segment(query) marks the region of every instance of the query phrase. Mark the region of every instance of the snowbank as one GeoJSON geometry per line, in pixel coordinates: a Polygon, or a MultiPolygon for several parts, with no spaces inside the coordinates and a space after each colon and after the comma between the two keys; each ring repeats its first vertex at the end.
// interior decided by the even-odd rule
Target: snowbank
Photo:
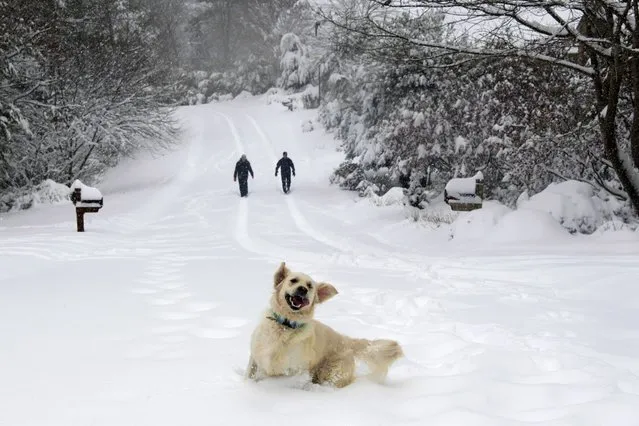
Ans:
{"type": "Polygon", "coordinates": [[[528,198],[522,196],[518,201],[518,210],[531,210],[548,213],[560,224],[571,233],[591,234],[606,222],[613,219],[621,206],[616,200],[609,199],[605,201],[597,194],[591,185],[573,180],[559,183],[552,183],[543,191],[528,198]]]}
{"type": "Polygon", "coordinates": [[[549,214],[541,211],[523,209],[513,211],[505,215],[497,222],[492,230],[486,237],[486,241],[506,243],[515,242],[542,242],[548,244],[558,240],[563,239],[569,236],[568,232],[549,214]]]}
{"type": "Polygon", "coordinates": [[[496,201],[486,201],[481,209],[474,210],[469,212],[461,212],[457,218],[450,226],[450,239],[465,241],[488,238],[491,234],[495,232],[495,228],[501,219],[513,210],[496,201]]]}
{"type": "MultiPolygon", "coordinates": [[[[636,224],[628,224],[619,219],[618,215],[623,205],[612,197],[604,199],[601,194],[597,194],[592,186],[578,181],[568,181],[549,185],[544,191],[529,197],[525,192],[517,201],[517,209],[513,211],[497,201],[485,201],[483,208],[470,212],[461,214],[450,226],[450,239],[462,240],[482,239],[493,242],[522,242],[551,241],[566,237],[570,234],[595,234],[600,236],[607,233],[625,234],[628,238],[635,238],[636,224]]],[[[453,189],[464,191],[468,189],[458,185],[453,189]]]]}
{"type": "MultiPolygon", "coordinates": [[[[449,240],[462,241],[475,241],[479,240],[496,243],[556,241],[577,234],[591,234],[599,238],[610,238],[628,240],[639,239],[638,223],[622,219],[624,204],[615,199],[597,192],[590,185],[575,181],[567,181],[550,185],[543,191],[530,197],[525,192],[520,196],[515,210],[493,200],[484,201],[482,208],[467,212],[453,212],[441,196],[431,201],[426,209],[414,209],[408,212],[408,218],[428,225],[431,230],[435,229],[449,240]]],[[[382,196],[377,196],[371,191],[367,191],[366,195],[374,205],[382,207],[403,204],[405,197],[402,188],[393,188],[382,196]]],[[[452,180],[446,188],[456,194],[468,194],[474,191],[476,177],[452,180]]]]}

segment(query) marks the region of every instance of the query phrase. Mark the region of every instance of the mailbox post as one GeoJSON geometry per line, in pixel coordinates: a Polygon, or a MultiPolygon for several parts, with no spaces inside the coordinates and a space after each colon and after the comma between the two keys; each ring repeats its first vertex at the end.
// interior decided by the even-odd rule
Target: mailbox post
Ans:
{"type": "Polygon", "coordinates": [[[81,181],[77,180],[71,185],[72,192],[70,197],[75,207],[76,213],[77,232],[84,232],[84,214],[89,213],[97,213],[103,206],[103,196],[98,189],[84,185],[81,181]]]}

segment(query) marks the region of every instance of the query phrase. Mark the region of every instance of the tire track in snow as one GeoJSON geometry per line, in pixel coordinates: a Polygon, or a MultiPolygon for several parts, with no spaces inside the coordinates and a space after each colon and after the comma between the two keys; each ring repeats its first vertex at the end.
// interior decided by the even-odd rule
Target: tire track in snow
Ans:
{"type": "Polygon", "coordinates": [[[140,204],[127,214],[109,219],[108,225],[113,229],[117,229],[122,233],[129,233],[161,221],[166,217],[165,211],[167,207],[175,205],[181,194],[185,194],[185,190],[198,176],[197,170],[203,162],[202,158],[204,142],[204,136],[203,129],[199,128],[189,146],[185,166],[181,168],[179,172],[173,176],[168,181],[168,185],[140,204]]]}
{"type": "MultiPolygon", "coordinates": [[[[248,223],[250,210],[249,207],[249,200],[240,198],[236,214],[236,218],[233,235],[238,244],[245,250],[273,261],[280,261],[283,259],[288,259],[297,263],[310,265],[315,264],[319,260],[331,263],[340,263],[353,264],[350,260],[345,262],[337,256],[333,255],[323,255],[298,249],[294,249],[276,245],[255,238],[250,235],[248,223]]],[[[242,141],[242,138],[232,118],[228,115],[220,111],[215,112],[225,120],[231,132],[237,152],[245,152],[245,147],[242,141]]],[[[274,158],[272,148],[267,146],[266,152],[272,160],[274,158]]]]}
{"type": "MultiPolygon", "coordinates": [[[[347,246],[346,244],[338,243],[325,236],[325,234],[317,231],[310,225],[304,216],[297,207],[294,199],[289,193],[285,199],[289,213],[297,228],[306,235],[312,239],[339,251],[356,252],[352,248],[347,246]]],[[[250,121],[255,130],[258,134],[272,163],[275,164],[278,160],[275,155],[273,145],[269,137],[267,136],[253,116],[246,114],[247,119],[250,121]]]]}
{"type": "MultiPolygon", "coordinates": [[[[248,200],[240,198],[236,215],[236,221],[234,233],[234,237],[241,247],[250,252],[257,253],[261,252],[256,248],[256,244],[250,237],[248,229],[248,217],[249,213],[248,200]]],[[[233,141],[236,148],[236,153],[241,153],[245,151],[243,142],[235,124],[229,116],[219,111],[215,112],[225,120],[231,132],[233,141]]]]}
{"type": "MultiPolygon", "coordinates": [[[[188,146],[186,160],[183,166],[179,168],[180,171],[166,180],[167,184],[152,196],[142,201],[137,207],[125,214],[107,219],[104,223],[111,228],[121,233],[129,233],[150,225],[159,223],[167,218],[167,207],[171,207],[182,202],[188,207],[193,207],[199,200],[192,197],[185,199],[184,194],[189,194],[189,187],[212,168],[221,170],[221,163],[227,159],[220,159],[217,151],[211,152],[204,148],[209,144],[205,132],[207,128],[193,125],[192,118],[184,124],[192,130],[186,134],[191,138],[191,142],[188,146]]],[[[202,109],[202,114],[210,115],[211,111],[202,109]]],[[[235,152],[234,151],[227,155],[229,160],[235,152]]],[[[196,115],[198,121],[202,121],[200,115],[196,115]]],[[[218,123],[209,124],[213,126],[218,123]]]]}
{"type": "MultiPolygon", "coordinates": [[[[299,251],[290,251],[285,248],[272,245],[262,241],[254,239],[250,234],[248,225],[249,217],[249,208],[248,199],[244,198],[240,198],[238,204],[234,233],[234,237],[241,247],[249,252],[275,260],[283,256],[303,260],[310,262],[314,256],[312,254],[299,251]]],[[[215,111],[218,115],[224,118],[231,132],[236,149],[238,153],[245,152],[245,147],[242,141],[242,138],[232,118],[223,112],[215,111]]]]}

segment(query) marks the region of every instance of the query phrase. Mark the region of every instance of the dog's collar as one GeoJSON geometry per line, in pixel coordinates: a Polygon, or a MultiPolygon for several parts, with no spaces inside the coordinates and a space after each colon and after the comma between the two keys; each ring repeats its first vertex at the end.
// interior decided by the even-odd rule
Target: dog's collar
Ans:
{"type": "Polygon", "coordinates": [[[299,329],[305,326],[305,323],[297,321],[292,321],[287,318],[280,315],[273,311],[272,312],[272,316],[268,316],[267,318],[272,320],[286,327],[293,329],[299,329]]]}

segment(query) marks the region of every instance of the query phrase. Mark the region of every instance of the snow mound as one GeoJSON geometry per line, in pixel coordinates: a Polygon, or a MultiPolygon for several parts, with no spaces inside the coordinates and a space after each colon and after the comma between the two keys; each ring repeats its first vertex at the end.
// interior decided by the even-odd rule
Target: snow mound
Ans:
{"type": "Polygon", "coordinates": [[[550,214],[542,211],[531,209],[522,209],[513,211],[503,216],[496,224],[492,230],[486,237],[486,241],[497,242],[543,242],[549,244],[560,239],[566,238],[569,234],[550,214]]]}
{"type": "Polygon", "coordinates": [[[311,132],[314,130],[314,126],[312,121],[311,120],[307,120],[302,123],[302,131],[305,133],[311,132]]]}
{"type": "Polygon", "coordinates": [[[460,212],[451,210],[450,206],[443,201],[443,197],[440,196],[430,201],[425,208],[421,209],[408,205],[405,206],[406,215],[410,220],[423,222],[432,229],[444,225],[450,225],[459,217],[460,212]]]}
{"type": "Polygon", "coordinates": [[[591,234],[606,222],[614,217],[613,207],[596,195],[593,187],[586,183],[572,180],[560,183],[553,183],[541,192],[530,197],[521,196],[518,202],[518,209],[531,210],[548,213],[560,224],[572,234],[576,233],[591,234]]]}
{"type": "Polygon", "coordinates": [[[201,93],[198,93],[195,97],[195,104],[198,105],[205,104],[207,99],[205,95],[201,93]]]}
{"type": "Polygon", "coordinates": [[[34,187],[32,191],[20,194],[8,194],[0,198],[0,211],[13,211],[29,209],[38,205],[44,205],[61,204],[69,202],[70,188],[63,184],[58,183],[50,179],[48,179],[34,187]]]}
{"type": "Polygon", "coordinates": [[[466,241],[486,238],[492,234],[500,221],[503,217],[512,212],[510,208],[496,201],[485,201],[482,208],[466,212],[460,213],[456,220],[451,224],[450,233],[450,238],[455,240],[466,241]]]}
{"type": "Polygon", "coordinates": [[[288,98],[284,90],[280,89],[281,88],[271,87],[266,93],[266,104],[269,105],[273,103],[280,103],[284,101],[288,98]]]}
{"type": "Polygon", "coordinates": [[[403,205],[404,198],[405,198],[403,190],[401,187],[394,187],[389,189],[386,193],[381,196],[377,196],[377,195],[373,193],[367,194],[372,204],[379,206],[403,205]]]}
{"type": "Polygon", "coordinates": [[[68,197],[70,192],[70,188],[63,184],[58,183],[50,179],[47,179],[37,186],[34,194],[34,200],[36,204],[59,204],[68,202],[68,197]]]}
{"type": "Polygon", "coordinates": [[[240,93],[233,99],[238,100],[244,100],[249,99],[253,97],[253,94],[245,90],[240,93]]]}

